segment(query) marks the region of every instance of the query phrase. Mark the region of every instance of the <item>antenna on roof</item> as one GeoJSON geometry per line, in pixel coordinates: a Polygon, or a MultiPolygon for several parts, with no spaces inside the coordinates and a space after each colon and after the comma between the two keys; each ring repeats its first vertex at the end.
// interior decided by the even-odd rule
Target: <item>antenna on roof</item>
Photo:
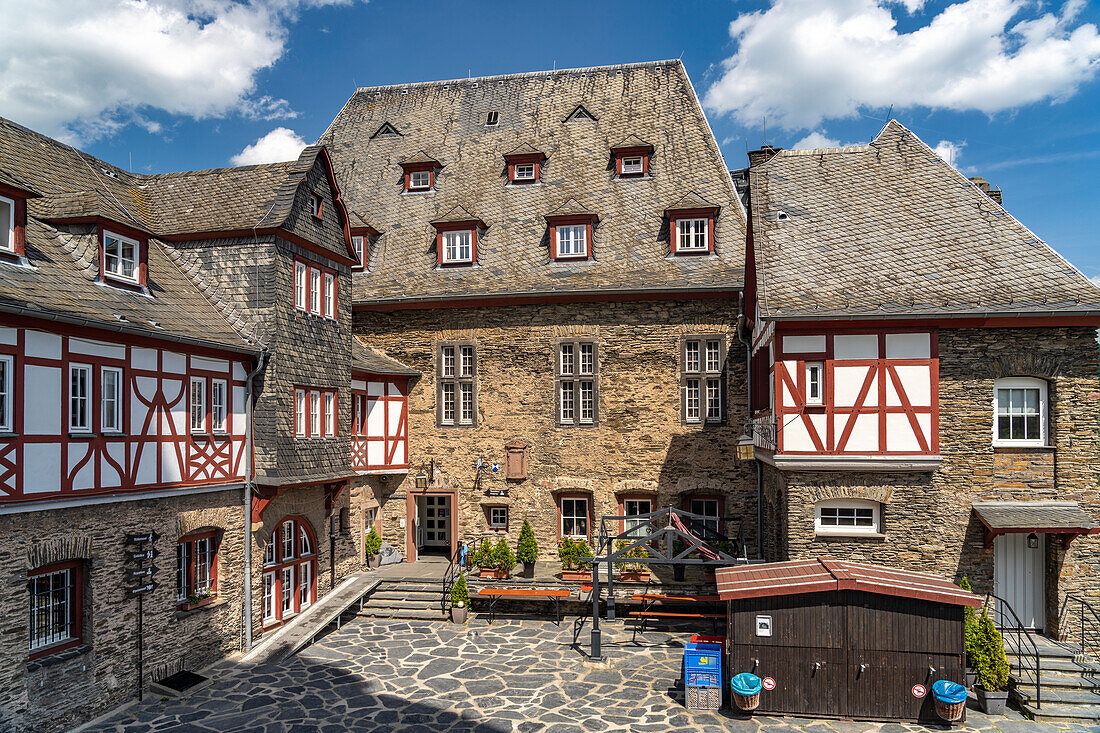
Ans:
{"type": "Polygon", "coordinates": [[[556,71],[556,58],[553,62],[553,70],[556,71]]]}
{"type": "Polygon", "coordinates": [[[891,104],[888,110],[887,118],[887,122],[888,121],[892,119],[892,114],[893,104],[891,104]]]}
{"type": "Polygon", "coordinates": [[[682,57],[684,53],[684,50],[682,50],[680,56],[677,58],[682,61],[682,57]]]}
{"type": "Polygon", "coordinates": [[[766,115],[762,117],[763,133],[764,143],[765,147],[767,145],[766,128],[766,115]]]}

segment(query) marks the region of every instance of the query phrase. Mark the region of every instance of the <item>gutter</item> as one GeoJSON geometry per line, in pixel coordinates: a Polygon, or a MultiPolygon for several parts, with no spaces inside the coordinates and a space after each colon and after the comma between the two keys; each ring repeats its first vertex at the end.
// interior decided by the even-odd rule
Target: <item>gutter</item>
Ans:
{"type": "Polygon", "coordinates": [[[116,332],[179,343],[210,349],[253,355],[261,353],[261,349],[239,347],[206,340],[176,335],[167,332],[161,333],[126,325],[122,322],[114,324],[74,316],[70,316],[0,303],[0,312],[83,327],[116,332]]]}
{"type": "MultiPolygon", "coordinates": [[[[751,334],[745,334],[747,321],[744,311],[746,305],[743,290],[739,295],[739,311],[737,329],[738,340],[745,346],[746,386],[748,417],[750,423],[754,413],[752,401],[753,392],[751,363],[752,355],[752,349],[751,334]]],[[[762,463],[758,460],[754,460],[755,467],[757,502],[757,559],[763,561],[763,535],[764,523],[762,463]]]]}
{"type": "Polygon", "coordinates": [[[1030,318],[1085,317],[1100,317],[1100,310],[1083,310],[1017,311],[923,312],[899,313],[849,313],[841,311],[835,311],[822,314],[798,314],[761,316],[761,320],[777,322],[782,321],[884,320],[953,319],[1030,318]]]}
{"type": "Polygon", "coordinates": [[[244,570],[243,575],[244,607],[242,615],[242,621],[244,625],[244,647],[242,651],[246,653],[252,648],[252,594],[251,573],[252,539],[251,515],[252,489],[254,477],[253,446],[254,437],[253,422],[253,379],[266,365],[270,353],[265,349],[260,352],[255,368],[246,375],[245,405],[246,409],[246,435],[245,442],[246,464],[246,476],[243,495],[244,525],[244,570]]]}
{"type": "Polygon", "coordinates": [[[409,298],[359,301],[353,303],[353,310],[365,308],[376,309],[385,309],[390,306],[399,309],[406,304],[444,302],[489,301],[515,299],[534,299],[553,298],[574,299],[580,297],[593,297],[604,298],[620,296],[639,296],[644,297],[704,294],[715,297],[742,291],[743,285],[714,287],[654,288],[637,288],[621,289],[607,288],[601,289],[487,294],[413,297],[409,298]]]}

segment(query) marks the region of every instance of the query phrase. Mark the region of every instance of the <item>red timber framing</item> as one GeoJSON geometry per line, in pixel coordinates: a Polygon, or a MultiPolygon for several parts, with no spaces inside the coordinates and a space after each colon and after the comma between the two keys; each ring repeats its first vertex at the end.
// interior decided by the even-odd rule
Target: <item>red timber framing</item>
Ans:
{"type": "Polygon", "coordinates": [[[352,469],[358,472],[397,471],[409,469],[407,445],[408,441],[408,376],[378,375],[355,372],[353,376],[352,393],[352,410],[353,416],[351,450],[352,469]]]}
{"type": "Polygon", "coordinates": [[[244,377],[251,366],[252,356],[141,337],[13,317],[0,330],[0,354],[13,356],[13,431],[0,434],[0,504],[4,504],[242,482],[244,475],[244,377]],[[71,367],[87,367],[86,427],[73,429],[70,422],[71,367]],[[118,412],[119,430],[104,430],[104,371],[121,372],[118,412]],[[206,412],[202,431],[191,430],[191,379],[204,379],[206,412]],[[225,381],[225,432],[211,432],[212,380],[225,381]]]}
{"type": "Polygon", "coordinates": [[[835,333],[807,327],[796,331],[777,331],[774,342],[775,360],[772,376],[777,424],[777,453],[787,455],[840,455],[933,456],[939,454],[938,430],[939,418],[938,387],[938,334],[936,330],[917,330],[901,328],[853,329],[835,333]],[[834,345],[836,336],[863,336],[875,339],[877,358],[836,358],[834,345]],[[887,358],[887,335],[927,337],[927,358],[887,358]],[[808,404],[806,364],[823,364],[822,400],[820,405],[808,404]],[[784,337],[821,338],[825,349],[818,351],[784,351],[784,337]],[[853,400],[838,400],[838,380],[841,376],[851,386],[859,384],[853,400]],[[928,399],[918,402],[910,397],[915,388],[928,390],[928,399]],[[862,442],[858,444],[852,438],[858,427],[862,442]],[[872,422],[877,435],[869,436],[867,431],[872,422]],[[790,438],[792,433],[800,438],[798,444],[790,438]],[[906,449],[896,449],[897,444],[908,444],[906,449]]]}

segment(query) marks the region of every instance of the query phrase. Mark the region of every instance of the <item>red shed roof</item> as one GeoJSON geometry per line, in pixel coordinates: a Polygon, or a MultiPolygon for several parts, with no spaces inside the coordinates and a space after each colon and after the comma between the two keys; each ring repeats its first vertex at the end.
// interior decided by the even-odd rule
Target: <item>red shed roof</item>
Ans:
{"type": "Polygon", "coordinates": [[[983,602],[979,597],[960,588],[946,579],[932,575],[874,565],[856,563],[825,558],[744,566],[720,569],[716,573],[717,589],[722,600],[728,600],[842,590],[853,590],[958,605],[980,607],[983,602]]]}

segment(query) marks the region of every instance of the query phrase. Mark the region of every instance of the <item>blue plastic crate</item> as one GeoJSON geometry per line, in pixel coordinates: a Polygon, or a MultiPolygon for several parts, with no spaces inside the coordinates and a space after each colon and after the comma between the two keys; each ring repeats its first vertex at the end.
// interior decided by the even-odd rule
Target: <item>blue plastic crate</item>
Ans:
{"type": "Polygon", "coordinates": [[[711,672],[721,674],[721,663],[722,649],[720,644],[704,643],[687,643],[684,649],[684,666],[685,672],[711,672]]]}
{"type": "Polygon", "coordinates": [[[700,672],[690,671],[686,673],[685,685],[691,687],[699,686],[712,687],[721,687],[720,673],[716,672],[700,672]]]}

